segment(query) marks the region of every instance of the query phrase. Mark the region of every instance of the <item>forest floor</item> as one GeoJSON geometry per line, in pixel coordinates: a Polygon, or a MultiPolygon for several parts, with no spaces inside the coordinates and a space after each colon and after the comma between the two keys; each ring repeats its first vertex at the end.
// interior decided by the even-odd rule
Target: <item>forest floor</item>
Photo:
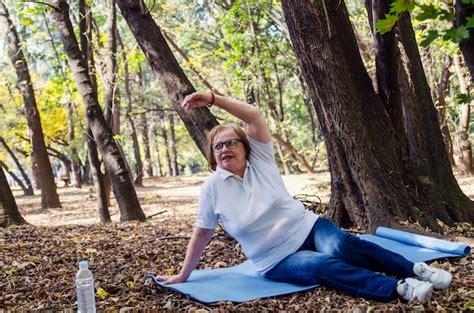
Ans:
{"type": "MultiPolygon", "coordinates": [[[[454,282],[448,290],[435,291],[431,303],[422,306],[416,303],[405,304],[398,300],[385,304],[347,296],[324,287],[305,292],[274,298],[261,299],[240,304],[220,302],[212,306],[205,306],[186,297],[154,285],[144,279],[144,273],[172,273],[178,271],[183,260],[187,243],[192,231],[200,186],[207,175],[200,174],[193,176],[154,178],[144,180],[145,187],[136,188],[142,207],[147,216],[153,216],[145,223],[130,222],[120,224],[118,208],[114,200],[110,209],[114,223],[105,225],[99,224],[95,195],[90,185],[79,189],[70,187],[58,188],[63,208],[41,211],[39,195],[28,197],[22,196],[20,191],[14,191],[20,211],[30,225],[9,227],[0,231],[0,311],[50,310],[72,312],[76,310],[74,282],[78,260],[87,259],[94,274],[96,291],[96,303],[98,311],[124,312],[148,309],[188,310],[193,311],[226,310],[338,310],[358,312],[379,311],[457,311],[474,309],[474,259],[472,255],[458,260],[443,260],[433,264],[453,272],[454,282]]],[[[245,259],[237,243],[220,231],[211,242],[198,266],[200,268],[218,268],[239,264],[245,259]]],[[[330,178],[326,171],[311,175],[295,175],[283,177],[291,194],[297,197],[317,196],[309,199],[315,202],[327,203],[329,199],[330,178]]],[[[473,245],[473,229],[468,223],[452,228],[445,228],[446,232],[473,245]]],[[[461,187],[469,197],[474,198],[474,177],[457,177],[461,187]]]]}

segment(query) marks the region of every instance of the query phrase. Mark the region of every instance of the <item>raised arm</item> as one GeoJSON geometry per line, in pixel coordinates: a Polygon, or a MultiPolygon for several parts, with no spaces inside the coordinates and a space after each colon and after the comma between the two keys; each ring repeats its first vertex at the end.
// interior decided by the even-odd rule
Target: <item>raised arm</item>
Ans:
{"type": "Polygon", "coordinates": [[[224,97],[220,95],[196,92],[186,97],[181,106],[186,109],[203,107],[211,103],[214,105],[223,109],[229,113],[247,124],[247,132],[249,136],[261,142],[266,143],[271,141],[271,133],[265,120],[260,112],[256,107],[239,100],[224,97]]]}
{"type": "Polygon", "coordinates": [[[172,284],[179,283],[183,282],[187,280],[191,273],[195,268],[200,259],[205,247],[206,247],[213,233],[213,229],[208,229],[197,227],[195,227],[189,243],[187,249],[183,266],[179,274],[175,275],[159,275],[155,277],[161,281],[165,284],[172,284]]]}

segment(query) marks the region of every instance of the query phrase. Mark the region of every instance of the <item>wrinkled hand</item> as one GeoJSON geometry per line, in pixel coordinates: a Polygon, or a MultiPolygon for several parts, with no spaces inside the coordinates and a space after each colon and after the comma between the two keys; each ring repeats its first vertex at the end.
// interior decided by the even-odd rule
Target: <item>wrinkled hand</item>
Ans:
{"type": "Polygon", "coordinates": [[[162,282],[163,282],[164,285],[180,283],[186,281],[187,278],[184,277],[180,274],[176,274],[178,275],[157,275],[156,278],[158,280],[162,282]]]}
{"type": "Polygon", "coordinates": [[[205,93],[196,92],[188,96],[187,95],[181,105],[184,109],[191,109],[203,107],[210,103],[212,99],[212,98],[211,94],[205,93]]]}

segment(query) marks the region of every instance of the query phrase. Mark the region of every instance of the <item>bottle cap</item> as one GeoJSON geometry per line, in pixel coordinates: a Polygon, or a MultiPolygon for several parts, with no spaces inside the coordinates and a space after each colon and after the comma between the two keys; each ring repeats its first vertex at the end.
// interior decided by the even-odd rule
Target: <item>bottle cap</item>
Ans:
{"type": "Polygon", "coordinates": [[[79,264],[79,269],[88,269],[88,261],[86,260],[82,261],[80,261],[79,264]]]}

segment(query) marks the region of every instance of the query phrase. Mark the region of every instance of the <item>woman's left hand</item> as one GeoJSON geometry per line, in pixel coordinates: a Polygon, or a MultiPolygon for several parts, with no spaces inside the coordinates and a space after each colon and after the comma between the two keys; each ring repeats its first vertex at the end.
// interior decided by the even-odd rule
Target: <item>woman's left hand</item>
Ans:
{"type": "Polygon", "coordinates": [[[211,103],[212,99],[212,95],[207,93],[194,92],[196,93],[186,96],[182,104],[180,105],[185,109],[191,109],[203,107],[211,103]]]}

